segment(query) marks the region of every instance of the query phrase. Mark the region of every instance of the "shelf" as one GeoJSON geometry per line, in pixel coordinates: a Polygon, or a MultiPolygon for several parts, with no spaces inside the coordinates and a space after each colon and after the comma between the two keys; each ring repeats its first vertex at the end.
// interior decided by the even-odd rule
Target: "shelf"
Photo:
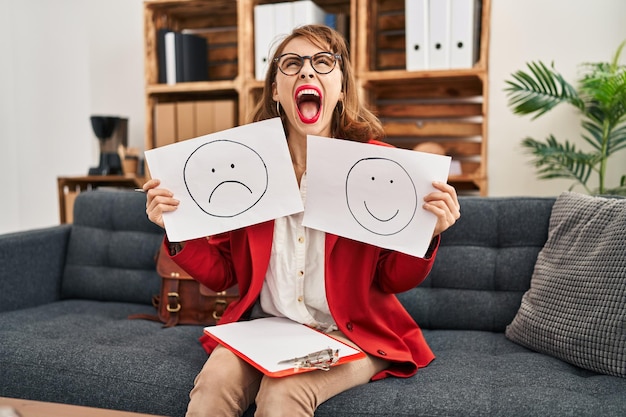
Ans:
{"type": "Polygon", "coordinates": [[[389,83],[396,84],[408,81],[429,80],[435,79],[444,81],[453,79],[460,80],[482,80],[484,76],[484,70],[474,67],[475,68],[460,69],[412,71],[400,70],[368,71],[363,71],[358,74],[359,79],[365,83],[389,83]]]}
{"type": "Polygon", "coordinates": [[[171,84],[150,84],[146,86],[146,93],[150,95],[163,94],[197,93],[235,93],[239,90],[236,81],[224,81],[189,82],[170,85],[171,84]]]}
{"type": "MultiPolygon", "coordinates": [[[[405,45],[405,0],[313,0],[327,12],[347,14],[349,23],[348,40],[358,93],[381,121],[386,134],[385,140],[395,146],[408,149],[425,142],[435,142],[443,147],[447,155],[460,162],[463,174],[448,179],[460,193],[487,195],[487,118],[489,29],[491,0],[481,0],[479,56],[472,68],[460,69],[407,71],[405,45]]],[[[154,145],[154,110],[161,104],[201,100],[231,100],[236,102],[238,124],[248,123],[251,114],[262,93],[264,82],[255,79],[254,56],[254,7],[261,4],[278,3],[284,0],[145,0],[144,4],[146,85],[146,150],[154,145]],[[208,44],[209,81],[170,85],[158,83],[156,32],[162,28],[191,31],[207,38],[208,44]]]]}

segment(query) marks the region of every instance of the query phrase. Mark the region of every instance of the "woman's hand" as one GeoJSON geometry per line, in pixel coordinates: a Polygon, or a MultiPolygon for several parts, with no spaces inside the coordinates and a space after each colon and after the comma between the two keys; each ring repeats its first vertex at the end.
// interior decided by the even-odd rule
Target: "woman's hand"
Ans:
{"type": "Polygon", "coordinates": [[[460,216],[460,207],[457,196],[456,190],[451,186],[445,183],[437,182],[433,182],[433,186],[438,190],[425,195],[423,208],[437,216],[437,222],[434,230],[433,237],[438,235],[453,225],[460,216]]]}
{"type": "Polygon", "coordinates": [[[173,198],[173,193],[166,189],[162,188],[157,188],[160,184],[159,179],[152,179],[143,184],[143,189],[146,194],[146,212],[149,220],[163,228],[164,228],[163,213],[175,211],[180,203],[177,199],[173,198]]]}

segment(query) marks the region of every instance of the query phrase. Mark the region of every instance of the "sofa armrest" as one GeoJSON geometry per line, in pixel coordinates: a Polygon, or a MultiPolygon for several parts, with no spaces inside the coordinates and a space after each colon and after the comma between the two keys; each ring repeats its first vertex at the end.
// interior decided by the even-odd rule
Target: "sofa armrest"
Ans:
{"type": "Polygon", "coordinates": [[[0,312],[26,308],[48,303],[59,299],[62,279],[71,225],[62,225],[41,229],[0,235],[0,312]]]}

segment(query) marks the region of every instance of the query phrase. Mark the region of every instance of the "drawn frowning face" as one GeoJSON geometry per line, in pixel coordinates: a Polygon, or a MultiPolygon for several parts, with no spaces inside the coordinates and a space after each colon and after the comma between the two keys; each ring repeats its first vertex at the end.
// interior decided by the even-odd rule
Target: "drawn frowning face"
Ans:
{"type": "Polygon", "coordinates": [[[373,157],[361,159],[354,164],[349,171],[346,180],[346,199],[349,210],[356,222],[364,228],[374,234],[387,236],[399,233],[412,221],[417,209],[417,194],[414,183],[405,169],[397,162],[384,158],[373,157]]]}
{"type": "Polygon", "coordinates": [[[267,167],[259,154],[248,146],[241,143],[229,140],[216,140],[200,146],[190,154],[185,164],[183,174],[188,193],[201,210],[210,215],[217,217],[234,217],[250,209],[257,204],[266,192],[268,185],[268,176],[267,167]]]}

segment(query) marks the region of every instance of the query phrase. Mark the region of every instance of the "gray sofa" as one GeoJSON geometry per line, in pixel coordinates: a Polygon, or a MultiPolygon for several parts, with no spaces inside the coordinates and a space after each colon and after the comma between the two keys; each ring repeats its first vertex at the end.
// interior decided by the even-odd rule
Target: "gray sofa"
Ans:
{"type": "MultiPolygon", "coordinates": [[[[150,298],[159,291],[160,280],[155,272],[154,257],[162,238],[162,231],[145,218],[145,195],[130,191],[92,191],[79,194],[75,207],[73,224],[0,236],[0,396],[58,402],[171,416],[183,416],[193,380],[207,357],[197,340],[203,330],[197,326],[180,326],[165,329],[157,322],[126,319],[133,313],[154,313],[150,298]]],[[[386,379],[350,390],[322,404],[315,416],[621,416],[626,415],[626,378],[591,372],[546,354],[537,353],[509,340],[504,332],[517,313],[523,294],[528,290],[537,257],[548,236],[548,225],[555,198],[491,198],[469,197],[461,199],[462,219],[443,235],[439,256],[430,277],[419,287],[398,296],[422,328],[437,359],[410,379],[386,379]]]]}

